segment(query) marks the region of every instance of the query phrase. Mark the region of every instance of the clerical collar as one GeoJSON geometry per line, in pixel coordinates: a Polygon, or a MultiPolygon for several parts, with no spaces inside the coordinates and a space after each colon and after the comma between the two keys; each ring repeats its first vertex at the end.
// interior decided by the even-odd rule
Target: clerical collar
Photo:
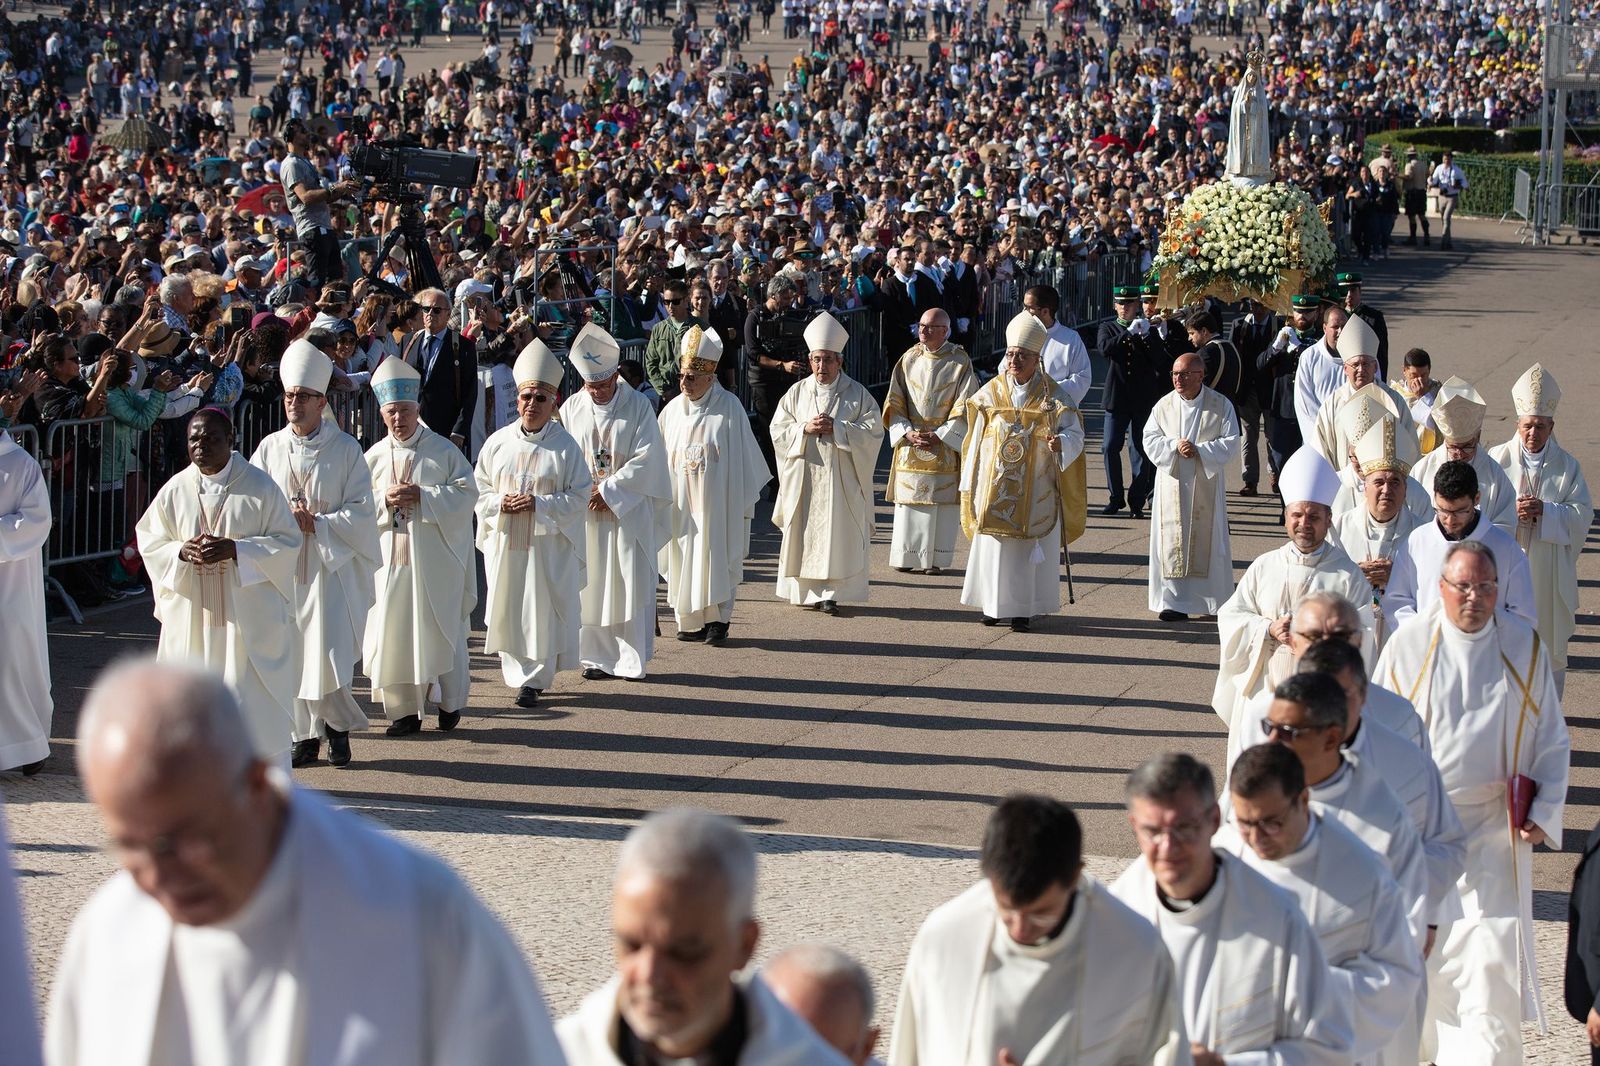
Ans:
{"type": "Polygon", "coordinates": [[[298,445],[308,445],[317,441],[321,435],[325,422],[319,420],[310,433],[303,435],[296,433],[291,425],[289,434],[292,442],[298,445]]]}
{"type": "Polygon", "coordinates": [[[1312,811],[1308,816],[1307,829],[1300,842],[1288,857],[1301,855],[1311,847],[1317,837],[1320,824],[1320,817],[1312,811]]]}
{"type": "Polygon", "coordinates": [[[1475,510],[1472,519],[1465,529],[1458,535],[1452,535],[1445,531],[1442,524],[1436,519],[1436,525],[1443,539],[1448,542],[1457,542],[1469,539],[1481,520],[1482,514],[1481,510],[1475,510]]]}
{"type": "Polygon", "coordinates": [[[230,454],[229,459],[221,469],[215,474],[207,474],[196,467],[196,471],[204,482],[214,486],[220,486],[226,484],[230,479],[233,467],[233,455],[230,454]]]}
{"type": "Polygon", "coordinates": [[[687,1058],[669,1058],[656,1052],[634,1034],[625,1019],[619,1016],[618,1023],[617,1057],[626,1066],[736,1066],[748,1037],[749,1027],[745,997],[741,989],[735,984],[733,991],[734,1002],[728,1021],[701,1053],[687,1058]]]}
{"type": "Polygon", "coordinates": [[[1321,545],[1309,552],[1301,552],[1291,539],[1287,546],[1293,557],[1302,563],[1307,564],[1321,559],[1328,549],[1328,542],[1326,538],[1321,545]]]}
{"type": "Polygon", "coordinates": [[[1519,443],[1519,448],[1525,465],[1540,466],[1544,462],[1549,450],[1549,444],[1547,440],[1545,448],[1536,453],[1529,452],[1526,448],[1519,443]]]}
{"type": "Polygon", "coordinates": [[[409,438],[402,440],[396,437],[391,432],[390,439],[391,445],[397,447],[409,450],[414,449],[421,436],[423,427],[420,423],[409,438]]]}
{"type": "Polygon", "coordinates": [[[687,393],[682,393],[690,407],[701,408],[705,407],[710,398],[715,387],[715,382],[713,385],[705,390],[698,399],[692,397],[687,393]]]}
{"type": "Polygon", "coordinates": [[[1350,764],[1341,754],[1339,767],[1329,776],[1318,782],[1310,784],[1310,788],[1315,792],[1330,789],[1338,786],[1349,772],[1350,764]]]}
{"type": "Polygon", "coordinates": [[[522,427],[521,423],[517,422],[518,430],[520,435],[523,440],[532,442],[540,440],[548,429],[550,424],[549,422],[535,430],[530,431],[522,427]]]}
{"type": "Polygon", "coordinates": [[[1157,884],[1156,891],[1158,901],[1166,911],[1180,914],[1194,909],[1204,902],[1222,878],[1223,874],[1222,858],[1214,852],[1213,876],[1209,885],[1192,899],[1179,899],[1168,896],[1157,884]]]}

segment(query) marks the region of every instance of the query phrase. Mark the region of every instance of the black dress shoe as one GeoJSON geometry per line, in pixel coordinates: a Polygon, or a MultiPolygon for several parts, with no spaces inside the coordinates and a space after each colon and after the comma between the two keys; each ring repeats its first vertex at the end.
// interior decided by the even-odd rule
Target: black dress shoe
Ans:
{"type": "Polygon", "coordinates": [[[1009,626],[1012,632],[1023,633],[1031,632],[1031,624],[1029,619],[1025,617],[1015,617],[1010,620],[1009,626]]]}
{"type": "Polygon", "coordinates": [[[312,765],[317,762],[320,751],[320,741],[317,737],[295,742],[292,750],[291,761],[291,768],[300,768],[312,765]]]}
{"type": "Polygon", "coordinates": [[[1136,520],[1145,520],[1147,517],[1147,512],[1141,507],[1133,507],[1129,509],[1131,517],[1136,520]]]}
{"type": "Polygon", "coordinates": [[[422,728],[420,716],[416,715],[411,715],[399,719],[391,723],[386,730],[386,736],[397,737],[412,735],[420,732],[422,728]]]}
{"type": "Polygon", "coordinates": [[[840,613],[836,600],[828,599],[820,602],[819,609],[825,614],[832,616],[836,616],[840,613]]]}
{"type": "Polygon", "coordinates": [[[329,746],[328,761],[333,767],[343,767],[349,764],[351,757],[351,752],[348,731],[341,731],[325,725],[324,730],[327,736],[329,746]]]}
{"type": "Polygon", "coordinates": [[[596,667],[584,667],[581,672],[581,676],[586,680],[599,680],[614,679],[614,676],[600,668],[596,667]]]}
{"type": "Polygon", "coordinates": [[[538,701],[539,691],[530,686],[521,686],[514,702],[517,707],[530,708],[536,706],[538,701]]]}
{"type": "Polygon", "coordinates": [[[42,759],[16,768],[26,777],[36,776],[42,769],[48,759],[42,759]]]}
{"type": "Polygon", "coordinates": [[[685,642],[702,642],[706,639],[707,631],[705,627],[692,631],[686,631],[680,630],[677,634],[677,640],[685,642]]]}
{"type": "Polygon", "coordinates": [[[1168,609],[1160,611],[1158,616],[1159,620],[1166,622],[1183,621],[1189,620],[1189,614],[1168,609]]]}
{"type": "Polygon", "coordinates": [[[1258,495],[1257,487],[1253,484],[1245,484],[1239,491],[1238,495],[1242,497],[1254,497],[1258,495]]]}
{"type": "Polygon", "coordinates": [[[461,717],[461,711],[445,711],[441,709],[439,713],[437,726],[438,730],[447,732],[453,730],[459,724],[461,717]]]}
{"type": "Polygon", "coordinates": [[[1100,511],[1101,516],[1113,516],[1120,513],[1123,509],[1123,503],[1120,501],[1110,501],[1100,511]]]}
{"type": "Polygon", "coordinates": [[[704,642],[711,646],[722,646],[727,640],[729,624],[719,622],[709,622],[705,628],[704,642]]]}
{"type": "Polygon", "coordinates": [[[913,572],[912,568],[906,567],[894,567],[892,568],[895,572],[902,573],[908,573],[913,572]]]}
{"type": "Polygon", "coordinates": [[[943,572],[942,568],[937,566],[932,566],[927,569],[926,573],[930,576],[940,576],[943,572]]]}
{"type": "Polygon", "coordinates": [[[998,625],[1000,620],[996,618],[985,615],[983,615],[981,619],[982,623],[985,627],[992,627],[998,625]]]}

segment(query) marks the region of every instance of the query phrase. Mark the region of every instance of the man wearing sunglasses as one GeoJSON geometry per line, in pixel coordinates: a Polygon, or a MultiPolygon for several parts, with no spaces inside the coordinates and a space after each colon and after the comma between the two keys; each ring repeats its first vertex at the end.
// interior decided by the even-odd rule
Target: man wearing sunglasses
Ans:
{"type": "Polygon", "coordinates": [[[406,337],[400,350],[406,362],[423,375],[419,400],[421,421],[435,432],[447,437],[471,459],[468,444],[479,391],[475,343],[450,325],[451,300],[446,292],[431,288],[418,293],[415,299],[422,314],[422,328],[406,337]]]}
{"type": "Polygon", "coordinates": [[[698,320],[692,315],[688,297],[689,284],[679,277],[666,282],[662,298],[668,317],[654,325],[646,345],[644,361],[648,378],[664,401],[670,401],[679,391],[677,375],[679,357],[683,336],[691,327],[708,328],[709,323],[698,320]]]}

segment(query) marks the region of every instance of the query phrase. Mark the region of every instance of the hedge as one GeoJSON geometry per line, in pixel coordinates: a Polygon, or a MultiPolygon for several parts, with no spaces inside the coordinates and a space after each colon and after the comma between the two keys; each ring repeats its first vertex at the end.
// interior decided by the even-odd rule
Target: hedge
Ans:
{"type": "MultiPolygon", "coordinates": [[[[1395,145],[1397,155],[1403,154],[1404,146],[1415,146],[1420,153],[1438,155],[1447,150],[1462,153],[1488,155],[1539,151],[1541,128],[1534,126],[1512,128],[1504,131],[1504,137],[1486,128],[1452,126],[1389,130],[1371,135],[1365,140],[1368,146],[1395,145]]],[[[1586,127],[1575,129],[1567,129],[1567,143],[1573,145],[1592,145],[1600,141],[1600,127],[1586,127]]]]}
{"type": "MultiPolygon", "coordinates": [[[[1516,170],[1527,169],[1532,180],[1537,180],[1538,170],[1537,152],[1512,155],[1482,155],[1457,152],[1455,162],[1465,174],[1468,187],[1458,200],[1457,211],[1461,214],[1499,218],[1510,212],[1514,203],[1516,170]]],[[[1564,180],[1566,184],[1584,185],[1600,177],[1600,164],[1574,162],[1569,159],[1564,166],[1564,180]]],[[[1418,144],[1419,152],[1430,167],[1438,163],[1441,150],[1418,144]]],[[[1377,137],[1369,137],[1366,144],[1365,159],[1369,161],[1378,155],[1381,144],[1377,137]]]]}

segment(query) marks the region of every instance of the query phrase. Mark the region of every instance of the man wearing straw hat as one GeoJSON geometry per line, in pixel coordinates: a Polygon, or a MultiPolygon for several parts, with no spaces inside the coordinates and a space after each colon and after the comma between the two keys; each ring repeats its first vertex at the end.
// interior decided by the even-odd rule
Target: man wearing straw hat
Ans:
{"type": "Polygon", "coordinates": [[[370,475],[360,445],[328,415],[326,394],[333,368],[332,360],[304,339],[291,344],[278,365],[288,426],[265,437],[251,458],[251,464],[267,472],[283,492],[303,536],[294,582],[296,618],[303,655],[300,682],[295,694],[292,766],[315,763],[324,734],[329,741],[329,763],[342,767],[350,762],[349,732],[367,730],[367,717],[351,696],[351,683],[372,601],[373,575],[381,559],[370,475]]]}
{"type": "MultiPolygon", "coordinates": [[[[585,516],[595,483],[578,443],[554,418],[563,371],[560,362],[537,337],[522,350],[512,368],[517,385],[518,420],[488,436],[476,468],[478,530],[476,543],[484,556],[487,583],[485,652],[499,654],[505,684],[517,689],[516,706],[532,708],[559,671],[579,666],[580,593],[586,582],[585,516]]],[[[577,359],[596,342],[580,334],[572,349],[577,359]]]]}

